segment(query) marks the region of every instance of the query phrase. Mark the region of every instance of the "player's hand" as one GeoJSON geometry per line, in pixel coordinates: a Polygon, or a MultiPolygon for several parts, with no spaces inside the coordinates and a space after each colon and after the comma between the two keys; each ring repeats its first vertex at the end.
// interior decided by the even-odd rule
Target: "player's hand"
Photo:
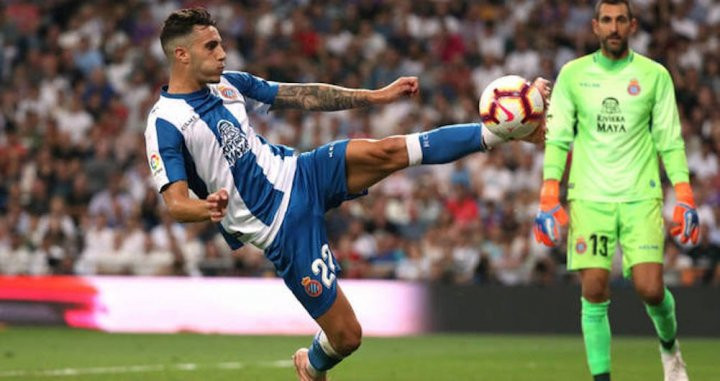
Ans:
{"type": "Polygon", "coordinates": [[[372,97],[373,103],[382,104],[390,103],[404,97],[416,95],[419,91],[419,81],[417,77],[400,77],[392,83],[382,88],[372,92],[372,97]]]}
{"type": "Polygon", "coordinates": [[[539,145],[544,145],[545,141],[546,130],[545,119],[543,118],[535,129],[530,134],[518,139],[519,140],[528,142],[539,145]]]}
{"type": "Polygon", "coordinates": [[[532,86],[536,87],[540,92],[542,96],[546,106],[547,106],[551,93],[551,83],[549,80],[539,77],[533,81],[532,86]]]}
{"type": "MultiPolygon", "coordinates": [[[[545,118],[543,117],[540,123],[532,133],[524,137],[519,139],[520,140],[539,145],[543,145],[545,141],[546,128],[545,123],[545,118]]],[[[538,77],[533,81],[532,86],[536,87],[541,93],[545,105],[544,110],[546,112],[548,107],[549,99],[551,92],[551,82],[541,77],[538,77]]]]}
{"type": "Polygon", "coordinates": [[[556,246],[560,239],[560,229],[566,225],[569,219],[567,213],[560,203],[559,198],[559,182],[556,180],[546,180],[543,184],[541,191],[541,196],[540,209],[535,218],[533,230],[536,241],[542,243],[546,246],[551,247],[556,246]]]}
{"type": "Polygon", "coordinates": [[[206,200],[208,204],[208,209],[210,212],[210,218],[212,222],[220,222],[224,217],[226,213],[228,203],[229,195],[227,190],[223,188],[207,196],[206,200]]]}
{"type": "Polygon", "coordinates": [[[699,218],[695,204],[692,190],[689,183],[676,183],[675,188],[677,202],[674,210],[672,223],[670,231],[671,235],[675,237],[680,243],[684,244],[689,241],[693,245],[697,244],[699,236],[699,218]]]}

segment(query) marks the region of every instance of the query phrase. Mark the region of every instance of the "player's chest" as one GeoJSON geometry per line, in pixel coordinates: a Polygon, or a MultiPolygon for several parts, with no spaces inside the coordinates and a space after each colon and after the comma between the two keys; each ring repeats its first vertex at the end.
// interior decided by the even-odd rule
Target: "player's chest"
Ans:
{"type": "Polygon", "coordinates": [[[647,128],[654,106],[654,83],[648,76],[641,73],[619,74],[611,75],[598,73],[587,77],[578,83],[578,94],[575,98],[578,113],[581,119],[585,121],[587,127],[600,134],[612,134],[629,132],[632,128],[647,128]]]}
{"type": "Polygon", "coordinates": [[[234,88],[221,83],[210,87],[212,95],[223,107],[242,119],[246,119],[246,99],[234,88]]]}

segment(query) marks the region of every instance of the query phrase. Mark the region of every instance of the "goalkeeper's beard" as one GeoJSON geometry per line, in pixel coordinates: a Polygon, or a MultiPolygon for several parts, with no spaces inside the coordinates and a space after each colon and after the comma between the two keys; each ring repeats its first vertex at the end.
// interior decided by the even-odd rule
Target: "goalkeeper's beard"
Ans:
{"type": "Polygon", "coordinates": [[[610,54],[613,58],[618,58],[624,55],[628,50],[628,39],[622,39],[619,45],[615,49],[610,43],[610,38],[617,38],[617,36],[610,36],[602,40],[601,46],[604,51],[610,54]]]}

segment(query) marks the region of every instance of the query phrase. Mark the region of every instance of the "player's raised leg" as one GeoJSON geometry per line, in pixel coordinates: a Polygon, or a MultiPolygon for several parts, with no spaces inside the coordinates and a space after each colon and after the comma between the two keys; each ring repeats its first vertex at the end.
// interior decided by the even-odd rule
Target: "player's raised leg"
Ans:
{"type": "Polygon", "coordinates": [[[361,139],[354,139],[349,142],[346,153],[346,164],[348,191],[352,193],[361,192],[396,171],[412,165],[427,164],[439,164],[451,162],[472,153],[483,151],[491,144],[499,143],[498,139],[484,142],[482,137],[493,139],[492,135],[482,128],[482,124],[473,123],[446,126],[419,134],[413,134],[401,136],[393,136],[379,140],[361,139]]]}
{"type": "MultiPolygon", "coordinates": [[[[346,152],[346,172],[348,193],[360,193],[397,170],[415,165],[428,164],[442,164],[454,161],[472,153],[485,151],[505,141],[501,138],[496,136],[479,123],[468,123],[445,126],[421,133],[393,136],[378,140],[370,139],[353,139],[348,144],[346,152]]],[[[542,144],[546,138],[544,120],[531,134],[520,139],[531,143],[542,144]]],[[[542,78],[536,78],[533,82],[533,86],[537,87],[545,100],[550,96],[550,82],[542,78]]]]}
{"type": "Polygon", "coordinates": [[[687,372],[676,337],[677,333],[677,323],[675,313],[675,301],[673,295],[663,284],[663,268],[661,263],[641,263],[632,267],[632,276],[636,292],[645,303],[646,311],[651,319],[656,330],[660,343],[661,360],[663,365],[665,381],[684,381],[688,380],[687,372]]]}
{"type": "Polygon", "coordinates": [[[362,332],[361,327],[350,304],[339,286],[337,286],[337,296],[333,304],[328,311],[316,319],[322,330],[315,335],[310,348],[300,348],[293,357],[294,363],[298,377],[302,381],[321,381],[326,380],[326,372],[356,350],[361,345],[362,332]]]}
{"type": "Polygon", "coordinates": [[[610,381],[610,365],[611,331],[608,316],[608,307],[610,303],[609,280],[609,271],[602,268],[589,268],[580,271],[582,290],[581,324],[585,347],[588,366],[594,381],[610,381]]]}

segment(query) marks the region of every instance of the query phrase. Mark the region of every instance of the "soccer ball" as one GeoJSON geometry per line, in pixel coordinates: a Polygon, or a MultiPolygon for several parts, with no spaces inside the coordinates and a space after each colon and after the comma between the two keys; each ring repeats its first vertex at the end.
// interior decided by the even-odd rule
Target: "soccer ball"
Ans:
{"type": "Polygon", "coordinates": [[[496,79],[489,84],[483,92],[480,98],[479,105],[480,116],[484,126],[494,134],[507,140],[521,138],[532,133],[539,124],[544,116],[544,100],[539,90],[522,77],[515,75],[508,75],[496,79]]]}

